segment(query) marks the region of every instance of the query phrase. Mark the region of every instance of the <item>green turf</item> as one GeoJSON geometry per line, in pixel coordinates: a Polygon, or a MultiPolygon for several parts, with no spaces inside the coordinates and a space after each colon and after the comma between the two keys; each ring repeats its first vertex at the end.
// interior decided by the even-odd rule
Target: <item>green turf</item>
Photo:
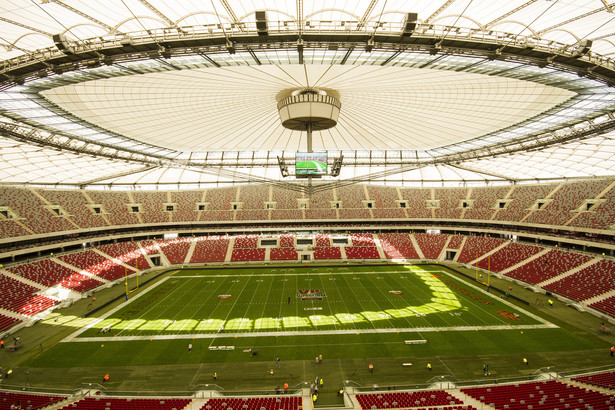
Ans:
{"type": "MultiPolygon", "coordinates": [[[[434,374],[450,374],[460,380],[483,379],[482,363],[489,362],[493,377],[526,377],[539,368],[556,365],[569,370],[609,364],[608,347],[612,345],[584,328],[592,318],[557,303],[555,307],[539,309],[502,298],[499,293],[486,293],[486,287],[437,265],[404,266],[392,264],[373,266],[364,265],[310,266],[182,269],[163,274],[130,294],[126,303],[119,285],[97,293],[97,303],[112,303],[86,319],[82,316],[91,300],[78,301],[74,306],[57,311],[31,328],[20,331],[27,348],[16,356],[9,352],[0,352],[0,360],[4,366],[19,365],[14,374],[14,383],[23,383],[27,380],[36,385],[74,388],[83,383],[99,383],[101,375],[111,371],[112,381],[104,385],[109,389],[128,391],[198,389],[200,385],[212,382],[212,372],[219,372],[217,384],[226,390],[249,389],[273,391],[276,386],[285,382],[297,387],[319,375],[332,383],[333,394],[345,379],[361,385],[397,385],[426,383],[434,374]],[[322,291],[327,295],[321,300],[302,300],[296,294],[309,289],[322,291]],[[426,344],[408,345],[405,340],[426,339],[426,344]],[[324,365],[315,367],[314,357],[323,355],[324,365]],[[210,350],[215,346],[234,346],[235,350],[210,350]],[[111,332],[104,334],[98,330],[111,323],[111,332]],[[522,366],[521,357],[529,357],[531,366],[522,366]],[[282,369],[274,367],[277,355],[281,358],[282,369]],[[255,357],[243,351],[251,349],[260,350],[255,357]],[[372,375],[366,366],[374,362],[376,370],[372,375]],[[426,371],[426,363],[433,364],[433,374],[426,371]],[[402,363],[414,363],[410,369],[402,363]],[[228,300],[217,298],[229,294],[228,300]],[[304,310],[316,307],[323,310],[304,310]]],[[[513,293],[532,301],[536,295],[513,284],[513,293]]],[[[136,286],[133,278],[128,287],[136,286]]]]}
{"type": "Polygon", "coordinates": [[[311,332],[385,331],[395,329],[406,331],[419,330],[430,331],[460,327],[509,326],[535,325],[543,323],[525,314],[514,317],[511,306],[483,291],[461,284],[435,267],[407,267],[391,265],[349,270],[345,267],[322,269],[272,269],[266,268],[206,270],[184,270],[162,282],[148,292],[130,301],[122,308],[84,332],[79,337],[111,337],[241,333],[311,332]],[[321,296],[322,300],[310,300],[314,295],[321,296]],[[110,332],[100,333],[104,328],[109,328],[110,332]]]}
{"type": "Polygon", "coordinates": [[[330,358],[347,359],[367,357],[427,357],[437,355],[463,355],[580,350],[595,348],[594,344],[508,303],[505,299],[448,275],[441,266],[413,266],[388,265],[378,266],[299,268],[272,268],[181,270],[124,303],[90,328],[81,329],[34,359],[31,365],[58,367],[120,365],[146,365],[215,362],[271,361],[277,356],[290,360],[312,360],[318,353],[330,358]],[[324,292],[323,300],[302,300],[300,292],[311,289],[324,292]],[[209,350],[213,346],[235,346],[233,351],[209,350]],[[405,340],[427,340],[427,344],[407,345],[405,340]],[[243,351],[252,349],[262,353],[253,358],[243,351]],[[100,333],[101,328],[111,326],[109,333],[100,333]],[[189,342],[193,345],[192,354],[186,354],[189,342]],[[220,299],[218,295],[230,295],[229,299],[220,299]]]}

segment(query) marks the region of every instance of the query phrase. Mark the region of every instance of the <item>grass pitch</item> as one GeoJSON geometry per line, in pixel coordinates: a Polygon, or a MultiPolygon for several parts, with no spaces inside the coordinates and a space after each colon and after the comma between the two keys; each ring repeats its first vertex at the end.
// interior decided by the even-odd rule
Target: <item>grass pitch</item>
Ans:
{"type": "Polygon", "coordinates": [[[117,340],[128,340],[190,336],[209,339],[224,335],[254,336],[333,335],[356,333],[431,332],[443,330],[506,329],[511,326],[528,329],[553,326],[538,317],[525,312],[477,287],[461,284],[436,267],[399,266],[391,265],[360,268],[337,267],[314,269],[290,268],[265,268],[202,270],[185,270],[168,277],[147,292],[139,295],[76,336],[99,340],[110,338],[117,340]]]}
{"type": "Polygon", "coordinates": [[[52,328],[64,326],[61,341],[30,355],[24,365],[29,367],[31,382],[37,373],[49,374],[50,369],[61,369],[49,383],[75,387],[75,380],[91,382],[89,374],[113,371],[114,380],[105,386],[134,390],[186,390],[211,381],[212,371],[219,374],[217,384],[225,388],[273,389],[279,383],[302,384],[318,375],[339,385],[348,379],[362,385],[374,383],[397,385],[425,382],[435,374],[449,374],[461,380],[484,378],[482,364],[488,362],[495,377],[521,376],[541,367],[556,365],[580,368],[598,365],[609,358],[605,342],[587,333],[567,327],[567,323],[530,306],[524,306],[488,291],[486,287],[455,274],[441,265],[408,266],[388,264],[376,266],[303,267],[261,267],[178,270],[130,295],[128,300],[94,318],[51,319],[40,324],[52,328]],[[368,373],[368,362],[387,372],[368,373]],[[314,358],[323,355],[325,365],[316,367],[314,358]],[[521,357],[529,357],[531,366],[521,366],[521,357]],[[432,364],[434,373],[425,373],[426,362],[432,364]],[[282,369],[276,369],[276,357],[281,357],[282,369]],[[410,340],[427,342],[422,344],[405,344],[410,340]],[[411,369],[403,367],[402,363],[414,363],[411,369]],[[249,354],[258,349],[259,355],[249,354]]]}

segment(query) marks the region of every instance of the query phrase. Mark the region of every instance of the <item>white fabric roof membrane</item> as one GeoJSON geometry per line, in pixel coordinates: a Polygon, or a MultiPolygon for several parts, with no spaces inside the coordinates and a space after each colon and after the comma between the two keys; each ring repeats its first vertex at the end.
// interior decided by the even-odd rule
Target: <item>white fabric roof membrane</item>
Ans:
{"type": "Polygon", "coordinates": [[[338,126],[325,132],[318,132],[313,146],[314,150],[403,150],[430,149],[460,142],[510,126],[535,116],[567,100],[575,94],[570,91],[520,80],[469,73],[392,67],[311,65],[306,67],[298,65],[265,65],[256,67],[226,67],[219,69],[197,69],[104,79],[58,87],[42,92],[43,96],[70,113],[98,126],[134,139],[181,151],[222,151],[232,147],[236,150],[280,150],[297,151],[306,149],[305,134],[297,135],[281,126],[276,105],[276,95],[281,89],[311,86],[338,90],[342,106],[338,126]]]}
{"type": "MultiPolygon", "coordinates": [[[[283,129],[279,120],[274,96],[283,89],[312,86],[338,90],[342,107],[337,127],[314,134],[314,148],[335,154],[365,150],[367,156],[412,151],[426,159],[477,148],[530,134],[608,112],[615,106],[615,93],[597,83],[577,75],[508,61],[486,61],[467,56],[434,56],[403,53],[382,67],[392,53],[355,50],[341,66],[346,50],[321,51],[305,49],[305,65],[299,65],[294,50],[275,50],[257,53],[262,66],[246,54],[215,56],[221,67],[214,67],[198,56],[167,60],[181,70],[162,70],[160,62],[137,62],[92,69],[93,75],[70,73],[38,80],[0,93],[0,112],[7,123],[20,118],[45,129],[128,150],[165,156],[168,160],[155,169],[129,174],[144,169],[143,164],[63,151],[58,146],[46,148],[2,137],[0,183],[67,184],[94,181],[113,184],[206,183],[214,179],[223,183],[232,182],[228,175],[172,164],[172,159],[216,157],[226,151],[289,153],[306,149],[305,133],[283,129]],[[29,86],[39,87],[38,98],[29,86]],[[129,75],[131,69],[145,73],[129,75]]],[[[79,42],[98,37],[176,27],[216,27],[255,21],[254,10],[267,10],[268,23],[277,27],[330,27],[344,31],[345,23],[364,22],[365,30],[386,30],[391,24],[399,25],[409,11],[418,13],[418,22],[544,39],[574,45],[585,39],[592,40],[591,52],[615,57],[615,16],[609,6],[598,0],[530,0],[523,2],[496,0],[415,1],[385,0],[250,1],[224,0],[214,2],[154,0],[4,0],[0,6],[0,60],[6,60],[54,46],[52,35],[62,33],[71,41],[79,42]]],[[[469,159],[454,165],[429,166],[386,177],[386,183],[440,183],[472,181],[536,180],[615,175],[613,132],[583,140],[559,144],[541,149],[481,159],[469,159]]],[[[240,170],[258,177],[280,179],[278,168],[254,168],[240,170]]],[[[369,167],[345,168],[339,178],[358,177],[375,171],[369,167]]]]}

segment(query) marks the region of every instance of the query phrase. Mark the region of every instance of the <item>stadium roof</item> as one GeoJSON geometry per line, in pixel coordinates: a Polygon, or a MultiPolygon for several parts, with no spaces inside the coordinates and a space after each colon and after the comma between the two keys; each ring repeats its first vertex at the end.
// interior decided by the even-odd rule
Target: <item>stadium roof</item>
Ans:
{"type": "Polygon", "coordinates": [[[215,0],[210,2],[155,0],[4,0],[0,6],[0,183],[92,187],[164,186],[168,188],[206,187],[215,184],[251,182],[295,183],[294,177],[281,178],[280,159],[292,166],[295,152],[307,150],[306,133],[282,128],[275,99],[282,90],[312,87],[334,90],[340,94],[341,110],[336,128],[314,132],[313,149],[328,152],[330,160],[344,156],[340,176],[326,178],[331,184],[370,181],[374,183],[444,185],[525,182],[615,175],[615,59],[615,5],[602,0],[539,0],[517,1],[485,0],[397,1],[263,1],[215,0]],[[257,22],[256,11],[265,11],[265,17],[257,22]]]}

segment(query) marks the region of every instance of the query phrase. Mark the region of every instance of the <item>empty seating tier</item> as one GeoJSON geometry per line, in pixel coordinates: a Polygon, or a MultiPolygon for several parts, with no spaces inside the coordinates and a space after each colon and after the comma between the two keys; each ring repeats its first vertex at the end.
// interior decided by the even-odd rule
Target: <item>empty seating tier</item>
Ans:
{"type": "Polygon", "coordinates": [[[146,259],[137,243],[131,242],[118,242],[120,243],[102,245],[97,247],[100,250],[106,254],[132,267],[141,270],[150,268],[149,262],[146,259]]]}
{"type": "Polygon", "coordinates": [[[356,234],[354,233],[350,235],[350,239],[353,246],[376,246],[375,244],[373,235],[370,233],[366,233],[356,234]]]}
{"type": "Polygon", "coordinates": [[[339,247],[325,246],[323,247],[313,247],[313,253],[314,259],[341,259],[341,251],[339,247]]]}
{"type": "Polygon", "coordinates": [[[409,234],[405,233],[384,233],[379,235],[380,243],[386,258],[393,259],[419,259],[419,256],[410,238],[409,234]]]}
{"type": "Polygon", "coordinates": [[[284,235],[280,235],[279,242],[279,247],[283,248],[288,247],[294,247],[295,245],[295,236],[291,234],[282,234],[284,235]]]}
{"type": "Polygon", "coordinates": [[[414,235],[417,242],[424,256],[429,259],[437,259],[441,253],[448,238],[448,235],[440,234],[434,234],[418,233],[414,235]]]}
{"type": "Polygon", "coordinates": [[[20,322],[22,321],[19,319],[3,315],[0,314],[0,332],[5,330],[20,322]]]}
{"type": "Polygon", "coordinates": [[[225,260],[230,241],[229,237],[215,236],[210,236],[208,237],[198,237],[196,243],[195,248],[190,261],[192,263],[223,262],[225,260]]]}
{"type": "Polygon", "coordinates": [[[479,258],[483,255],[491,251],[506,242],[506,240],[501,238],[495,238],[483,236],[468,236],[464,245],[458,257],[458,261],[462,263],[469,263],[479,258]]]}
{"type": "Polygon", "coordinates": [[[257,248],[258,244],[258,236],[256,235],[241,235],[235,237],[234,248],[234,249],[245,248],[257,248]]]}
{"type": "Polygon", "coordinates": [[[600,261],[558,281],[545,285],[544,289],[551,291],[578,301],[583,301],[615,289],[615,262],[611,260],[600,260],[600,261]]]}
{"type": "Polygon", "coordinates": [[[176,238],[165,240],[158,240],[157,242],[160,248],[170,264],[174,265],[178,265],[183,264],[190,248],[193,238],[191,237],[187,237],[185,238],[176,238]]]}
{"type": "Polygon", "coordinates": [[[354,246],[350,247],[346,246],[345,249],[346,255],[348,259],[379,259],[380,257],[377,247],[363,246],[354,246]]]}
{"type": "Polygon", "coordinates": [[[120,265],[90,249],[61,256],[57,257],[65,262],[78,268],[84,270],[104,279],[112,281],[128,274],[132,274],[133,270],[120,265]]]}
{"type": "Polygon", "coordinates": [[[486,258],[483,258],[478,264],[478,266],[484,269],[488,269],[495,272],[500,272],[500,271],[515,265],[540,252],[544,248],[512,242],[507,245],[486,258]]]}
{"type": "Polygon", "coordinates": [[[119,398],[97,397],[87,397],[63,407],[61,409],[108,410],[138,410],[142,409],[155,410],[179,410],[184,408],[189,405],[192,401],[191,399],[165,398],[156,399],[146,398],[148,399],[136,398],[119,398]]]}
{"type": "Polygon", "coordinates": [[[8,268],[7,270],[17,275],[38,283],[47,287],[51,287],[59,284],[65,288],[74,290],[78,292],[83,292],[99,286],[103,284],[103,282],[77,272],[57,263],[50,259],[46,259],[30,263],[8,268]]]}
{"type": "Polygon", "coordinates": [[[473,220],[488,220],[493,216],[495,211],[497,208],[498,200],[504,198],[510,189],[509,185],[500,187],[489,187],[473,188],[470,199],[472,200],[472,206],[465,209],[464,219],[473,220]]]}
{"type": "Polygon", "coordinates": [[[232,252],[231,261],[235,262],[254,261],[264,261],[266,254],[266,249],[262,248],[235,248],[232,252]]]}
{"type": "Polygon", "coordinates": [[[33,394],[17,392],[0,391],[0,408],[3,409],[17,408],[33,410],[47,407],[67,399],[67,397],[54,395],[33,394]],[[17,407],[18,404],[21,407],[17,407]]]}
{"type": "Polygon", "coordinates": [[[464,236],[460,235],[452,235],[449,242],[447,246],[448,249],[458,249],[462,246],[464,236]]]}
{"type": "Polygon", "coordinates": [[[615,317],[615,296],[612,296],[605,299],[600,300],[589,305],[590,307],[599,311],[607,314],[612,317],[615,317]]]}
{"type": "Polygon", "coordinates": [[[441,189],[435,190],[436,200],[439,200],[439,208],[435,209],[435,215],[437,218],[450,219],[458,219],[461,217],[462,209],[461,205],[462,201],[467,198],[468,192],[468,188],[452,188],[448,189],[441,189]]]}
{"type": "Polygon", "coordinates": [[[203,191],[179,191],[170,193],[172,204],[176,204],[172,213],[172,222],[186,222],[198,220],[199,215],[198,208],[198,204],[200,203],[203,196],[203,191]]]}
{"type": "Polygon", "coordinates": [[[315,237],[315,246],[318,247],[326,247],[331,246],[331,240],[330,235],[326,234],[316,234],[315,237]]]}
{"type": "Polygon", "coordinates": [[[556,249],[552,249],[547,253],[505,274],[506,275],[532,284],[536,284],[550,279],[568,271],[582,264],[590,261],[592,257],[576,253],[563,251],[556,249]]]}
{"type": "Polygon", "coordinates": [[[270,251],[270,260],[298,260],[298,254],[295,248],[272,248],[270,251]]]}
{"type": "Polygon", "coordinates": [[[286,396],[264,397],[236,398],[231,397],[219,398],[210,398],[199,410],[302,410],[302,398],[298,396],[286,396]]]}
{"type": "Polygon", "coordinates": [[[29,316],[34,315],[50,308],[59,302],[52,299],[36,294],[39,289],[4,275],[0,275],[0,307],[11,311],[29,316]]]}
{"type": "Polygon", "coordinates": [[[428,391],[406,392],[384,393],[356,394],[356,397],[362,409],[377,409],[400,408],[407,408],[436,406],[463,405],[462,401],[443,390],[426,390],[428,391]]]}
{"type": "Polygon", "coordinates": [[[144,223],[157,223],[170,222],[169,212],[166,212],[166,208],[164,204],[169,202],[168,199],[167,193],[163,192],[136,192],[132,194],[135,202],[140,205],[140,215],[144,223]]]}
{"type": "Polygon", "coordinates": [[[615,390],[615,371],[610,371],[608,372],[600,373],[582,376],[572,378],[571,380],[590,385],[611,390],[615,390]]]}
{"type": "Polygon", "coordinates": [[[462,389],[461,391],[475,399],[499,409],[523,410],[530,409],[542,409],[546,410],[571,408],[575,409],[580,408],[602,408],[607,409],[615,405],[615,397],[553,380],[525,383],[521,384],[462,389]]]}
{"type": "Polygon", "coordinates": [[[433,217],[431,210],[427,206],[427,201],[432,199],[431,196],[431,189],[421,188],[401,188],[400,190],[402,197],[406,204],[406,208],[405,209],[409,218],[416,218],[420,219],[433,217]]]}

